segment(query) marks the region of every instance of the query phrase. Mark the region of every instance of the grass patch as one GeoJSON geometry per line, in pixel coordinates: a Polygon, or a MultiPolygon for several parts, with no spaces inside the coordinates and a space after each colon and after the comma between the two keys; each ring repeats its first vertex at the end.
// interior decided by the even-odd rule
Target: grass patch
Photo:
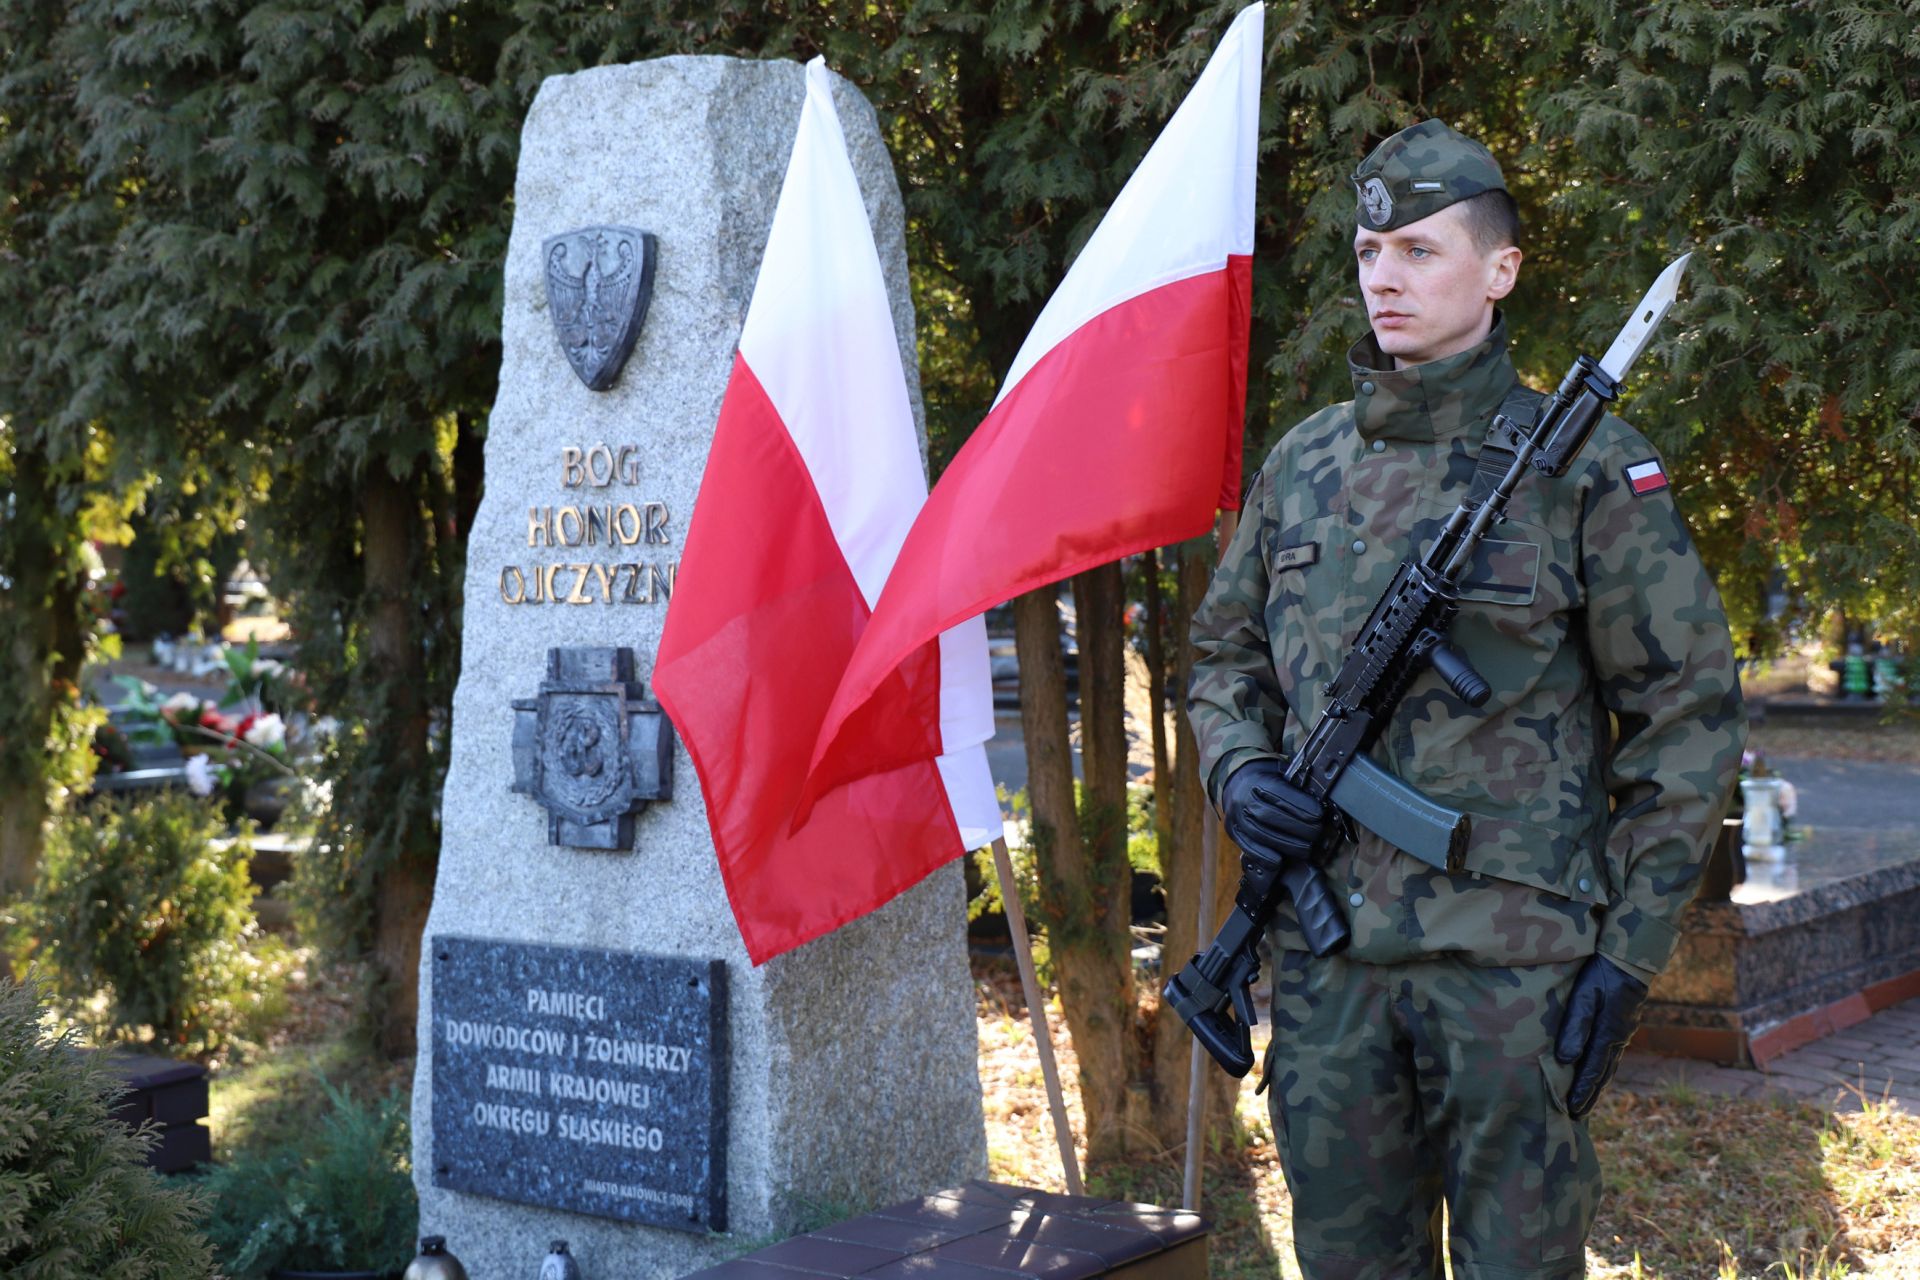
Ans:
{"type": "Polygon", "coordinates": [[[1835,1122],[1826,1112],[1799,1102],[1721,1098],[1685,1090],[1642,1096],[1614,1092],[1589,1120],[1604,1172],[1605,1194],[1589,1246],[1607,1275],[1690,1276],[1779,1275],[1784,1264],[1808,1275],[1846,1274],[1835,1267],[1858,1265],[1844,1218],[1826,1183],[1821,1137],[1835,1122]]]}
{"type": "Polygon", "coordinates": [[[293,1144],[312,1129],[312,1117],[327,1108],[326,1081],[356,1097],[377,1098],[398,1085],[404,1093],[411,1087],[412,1059],[386,1063],[366,1044],[355,1013],[365,987],[365,975],[358,967],[315,967],[308,951],[300,951],[307,963],[288,974],[284,1015],[259,1044],[225,1062],[214,1062],[210,1079],[209,1122],[215,1161],[226,1162],[239,1154],[293,1144]]]}

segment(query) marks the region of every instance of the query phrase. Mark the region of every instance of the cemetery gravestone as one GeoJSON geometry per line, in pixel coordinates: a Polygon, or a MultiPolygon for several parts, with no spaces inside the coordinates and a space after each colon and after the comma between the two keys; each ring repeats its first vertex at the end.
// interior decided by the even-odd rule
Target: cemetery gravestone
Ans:
{"type": "MultiPolygon", "coordinates": [[[[454,702],[439,876],[424,942],[413,1116],[422,1230],[444,1235],[475,1277],[536,1276],[554,1238],[568,1238],[585,1276],[679,1276],[791,1231],[810,1211],[878,1205],[978,1176],[986,1166],[960,869],[950,865],[875,914],[757,969],[749,964],[723,892],[694,770],[670,731],[652,734],[651,669],[686,529],[800,113],[804,72],[797,63],[669,58],[554,78],[543,84],[524,129],[506,271],[502,376],[487,440],[486,493],[469,540],[462,673],[454,702]],[[637,328],[617,309],[642,265],[651,276],[637,328]]],[[[900,198],[871,108],[839,80],[834,94],[887,276],[918,415],[900,198]]]]}

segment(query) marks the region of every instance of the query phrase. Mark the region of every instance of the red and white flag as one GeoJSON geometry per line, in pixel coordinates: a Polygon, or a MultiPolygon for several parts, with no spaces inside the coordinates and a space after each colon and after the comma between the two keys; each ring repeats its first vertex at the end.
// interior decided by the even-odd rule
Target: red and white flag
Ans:
{"type": "Polygon", "coordinates": [[[821,59],[809,64],[799,128],[684,547],[653,678],[656,694],[687,744],[702,785],[723,879],[750,958],[757,965],[879,906],[948,861],[1001,835],[1001,816],[981,745],[993,732],[985,628],[977,619],[932,640],[932,708],[947,747],[836,790],[794,824],[811,752],[828,705],[927,491],[898,343],[878,255],[821,59]]]}
{"type": "Polygon", "coordinates": [[[830,796],[837,785],[946,750],[932,642],[944,630],[1018,594],[1135,552],[1196,536],[1211,528],[1217,508],[1237,509],[1247,369],[1263,12],[1258,3],[1241,10],[1195,85],[1136,170],[1038,318],[988,415],[943,474],[902,548],[884,593],[847,669],[815,748],[808,798],[830,796]]]}

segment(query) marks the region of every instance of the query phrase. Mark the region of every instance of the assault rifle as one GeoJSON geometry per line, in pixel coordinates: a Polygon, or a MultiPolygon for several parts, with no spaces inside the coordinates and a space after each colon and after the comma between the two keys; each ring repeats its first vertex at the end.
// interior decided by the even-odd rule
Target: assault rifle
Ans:
{"type": "MultiPolygon", "coordinates": [[[[1498,414],[1481,453],[1480,473],[1488,477],[1504,464],[1491,488],[1478,482],[1450,517],[1424,555],[1409,555],[1374,608],[1326,692],[1326,707],[1284,769],[1285,780],[1432,867],[1461,871],[1471,825],[1467,816],[1438,804],[1378,766],[1367,756],[1410,684],[1429,666],[1461,700],[1476,708],[1487,701],[1491,688],[1447,638],[1459,606],[1459,587],[1485,534],[1500,520],[1519,481],[1529,469],[1558,477],[1582,449],[1673,302],[1690,253],[1673,262],[1657,279],[1600,362],[1581,354],[1529,429],[1498,414]]],[[[1251,1027],[1258,1022],[1250,991],[1260,969],[1256,946],[1285,892],[1292,898],[1302,932],[1316,957],[1346,945],[1350,933],[1317,862],[1340,836],[1341,822],[1332,820],[1313,859],[1284,860],[1245,850],[1234,908],[1210,945],[1167,982],[1163,995],[1221,1067],[1240,1078],[1253,1067],[1251,1027]]]]}

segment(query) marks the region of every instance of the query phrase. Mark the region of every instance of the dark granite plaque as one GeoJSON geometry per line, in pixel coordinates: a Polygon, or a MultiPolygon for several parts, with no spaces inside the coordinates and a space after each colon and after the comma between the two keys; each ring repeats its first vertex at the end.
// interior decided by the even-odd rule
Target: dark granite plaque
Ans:
{"type": "Polygon", "coordinates": [[[589,1214],[691,1231],[725,1231],[727,1017],[724,961],[441,936],[432,940],[433,1061],[432,1072],[433,1174],[437,1186],[589,1214]]]}

